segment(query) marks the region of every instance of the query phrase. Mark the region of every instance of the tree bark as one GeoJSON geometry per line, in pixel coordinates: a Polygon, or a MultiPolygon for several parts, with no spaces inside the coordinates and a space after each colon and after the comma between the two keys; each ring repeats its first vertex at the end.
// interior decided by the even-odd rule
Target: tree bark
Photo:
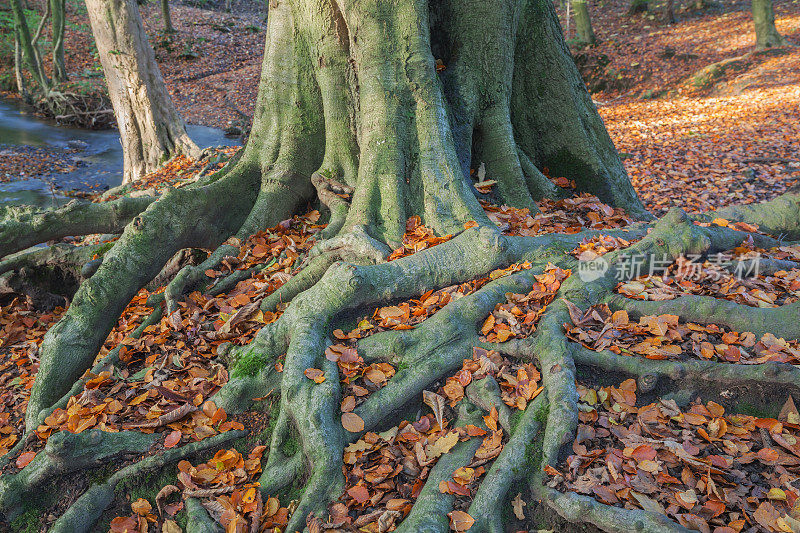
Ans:
{"type": "MultiPolygon", "coordinates": [[[[0,234],[9,250],[68,234],[124,230],[92,275],[81,284],[63,318],[49,330],[39,352],[40,364],[25,414],[28,431],[83,388],[82,380],[126,305],[183,248],[214,249],[201,265],[186,267],[167,285],[152,317],[174,317],[189,290],[210,290],[205,272],[240,253],[240,240],[276,225],[312,203],[328,211],[327,226],[307,256],[290,258],[298,267],[289,281],[258,304],[263,312],[281,310],[280,318],[263,327],[251,344],[230,349],[230,382],[213,398],[229,412],[251,407],[251,400],[274,392],[277,414],[259,490],[272,495],[294,481],[303,488],[286,531],[303,530],[309,518],[322,517],[344,491],[343,449],[360,436],[342,427],[338,369],[324,354],[337,322],[428,291],[480,278],[513,263],[530,262],[533,268],[491,281],[472,294],[456,299],[413,329],[383,332],[357,340],[356,349],[366,360],[396,363],[402,370],[355,409],[367,432],[393,426],[400,410],[419,402],[422,392],[456,372],[475,346],[489,347],[539,365],[545,392],[508,427],[508,442],[476,492],[468,513],[476,520],[474,531],[504,532],[503,511],[513,482],[526,482],[533,496],[572,522],[589,522],[607,531],[684,531],[664,515],[606,506],[578,494],[554,493],[544,486],[542,467],[555,465],[574,440],[578,425],[575,363],[649,379],[671,379],[689,391],[693,381],[704,380],[723,391],[733,382],[798,388],[798,369],[714,362],[654,361],[579,350],[569,344],[562,327],[570,318],[565,299],[582,308],[613,298],[628,253],[653,260],[727,251],[750,239],[757,248],[769,248],[784,242],[763,233],[707,224],[716,217],[756,224],[766,233],[796,238],[800,233],[800,198],[795,191],[769,203],[694,217],[675,209],[658,222],[603,229],[636,244],[603,256],[609,268],[592,282],[569,276],[544,310],[531,338],[492,346],[480,339],[476,326],[510,293],[526,292],[549,263],[576,270],[579,262],[570,252],[598,231],[511,237],[490,221],[479,200],[537,210],[536,200],[589,192],[641,219],[648,218],[572,60],[550,0],[277,0],[270,7],[267,39],[251,137],[235,163],[196,184],[169,190],[157,199],[70,206],[50,215],[17,213],[0,234]],[[389,250],[399,244],[410,216],[417,216],[438,235],[454,234],[446,243],[388,262],[389,250]],[[489,194],[479,193],[470,174],[481,167],[495,184],[489,194]],[[318,385],[303,375],[308,368],[321,368],[331,378],[318,385]],[[281,450],[291,434],[298,434],[296,455],[287,458],[281,450]],[[549,176],[574,179],[577,191],[562,191],[549,176]],[[526,459],[529,445],[542,452],[526,459]]],[[[798,309],[766,310],[710,302],[706,297],[663,302],[624,302],[629,311],[672,312],[682,316],[711,315],[722,323],[748,323],[765,331],[778,316],[786,333],[797,331],[787,318],[798,309]]],[[[113,22],[119,37],[101,39],[106,71],[140,72],[130,53],[130,21],[99,0],[90,0],[93,25],[113,22]]],[[[398,531],[447,531],[446,513],[453,506],[434,483],[425,487],[398,531]]],[[[0,495],[0,510],[20,512],[22,498],[36,488],[28,481],[30,469],[3,481],[17,488],[0,495]]],[[[461,444],[430,472],[429,480],[445,479],[472,455],[474,442],[461,444]]],[[[60,519],[59,531],[73,531],[83,508],[105,508],[89,491],[60,519]]],[[[136,109],[161,113],[165,99],[146,98],[149,85],[140,80],[136,109]]],[[[157,449],[152,457],[178,461],[182,451],[157,449]]],[[[229,288],[241,280],[239,271],[219,283],[229,288]]],[[[462,421],[480,419],[465,402],[462,421]]],[[[135,44],[144,42],[138,15],[137,19],[135,44]]],[[[118,92],[128,78],[110,77],[118,92]]],[[[134,58],[153,60],[148,48],[134,58]]],[[[43,453],[35,468],[50,460],[43,453]]]]}
{"type": "MultiPolygon", "coordinates": [[[[370,432],[394,426],[404,409],[420,407],[422,393],[454,374],[477,345],[538,365],[544,390],[512,423],[500,415],[508,441],[477,489],[469,508],[476,532],[505,532],[507,503],[514,483],[527,485],[532,496],[570,521],[591,523],[607,531],[686,531],[664,515],[608,506],[576,493],[557,493],[545,487],[543,471],[570,450],[578,428],[576,365],[624,373],[647,383],[669,378],[688,393],[696,380],[720,390],[753,383],[797,391],[800,371],[790,365],[736,365],[712,361],[658,361],[582,351],[568,342],[562,326],[570,320],[566,299],[583,309],[614,297],[617,282],[633,275],[624,268],[626,257],[639,256],[651,262],[693,254],[711,256],[751,240],[758,249],[785,244],[774,237],[706,223],[717,217],[756,224],[765,232],[791,239],[800,236],[800,198],[796,191],[762,205],[728,209],[692,218],[676,208],[659,221],[601,230],[636,244],[603,256],[607,269],[591,282],[574,274],[563,281],[529,338],[497,344],[481,340],[477,327],[509,293],[526,293],[550,262],[577,273],[578,261],[570,252],[599,231],[509,236],[489,219],[479,200],[537,210],[536,200],[589,192],[641,219],[648,218],[571,58],[550,0],[277,0],[271,3],[261,79],[251,135],[236,163],[196,183],[168,190],[157,199],[123,198],[107,204],[73,204],[47,214],[12,209],[0,227],[0,254],[66,235],[124,231],[97,268],[78,288],[67,312],[48,332],[38,352],[40,363],[25,413],[28,432],[82,391],[87,377],[119,363],[114,351],[95,364],[97,354],[126,305],[183,248],[215,249],[201,265],[185,267],[165,288],[151,315],[130,336],[135,339],[154,323],[188,337],[212,324],[179,327],[182,298],[189,291],[227,290],[253,271],[235,271],[211,288],[205,272],[240,254],[240,242],[315,204],[328,211],[327,227],[304,257],[289,245],[277,259],[298,265],[289,281],[257,303],[263,312],[282,311],[251,343],[216,355],[227,361],[230,379],[212,399],[230,413],[252,408],[253,398],[276,397],[268,455],[259,482],[262,495],[273,495],[294,482],[301,491],[285,531],[313,530],[345,489],[343,449],[362,435],[343,428],[339,369],[325,354],[338,324],[385,304],[482,277],[517,262],[532,267],[491,281],[472,293],[454,300],[413,329],[385,331],[358,339],[354,348],[366,360],[395,364],[399,372],[352,411],[370,432]],[[449,241],[389,262],[412,215],[449,241]],[[470,175],[480,167],[495,184],[490,194],[479,193],[470,175]],[[559,190],[548,176],[574,179],[577,191],[559,190]],[[307,368],[322,369],[329,378],[318,385],[304,375],[307,368]],[[283,452],[294,433],[297,452],[290,457],[283,452]]],[[[30,465],[2,476],[0,511],[10,519],[24,510],[23,502],[46,481],[122,450],[143,454],[153,437],[89,431],[76,435],[56,433],[30,465]]],[[[227,438],[228,432],[178,449],[158,448],[88,489],[59,519],[53,531],[88,531],[112,499],[119,480],[180,460],[184,454],[227,438]]],[[[398,532],[449,531],[447,516],[454,503],[437,485],[469,462],[479,441],[460,442],[436,464],[398,532]]],[[[774,311],[690,298],[666,302],[624,302],[630,311],[715,315],[724,323],[748,323],[766,330],[774,320],[796,315],[796,304],[774,311]]],[[[144,42],[140,19],[132,39],[130,22],[100,0],[91,0],[90,16],[114,24],[115,40],[107,37],[100,52],[111,67],[136,73],[128,48],[115,48],[118,41],[144,42]]],[[[452,427],[481,422],[479,411],[491,402],[470,384],[452,427]]],[[[211,527],[211,517],[191,498],[189,528],[211,527]]],[[[143,98],[134,101],[144,111],[169,101],[143,98]]],[[[7,462],[27,445],[22,437],[7,462]]]]}
{"type": "Polygon", "coordinates": [[[772,0],[752,0],[751,7],[756,36],[756,49],[763,49],[786,45],[790,43],[776,30],[774,12],[772,0]]]}
{"type": "Polygon", "coordinates": [[[591,23],[591,19],[588,7],[587,0],[573,0],[576,26],[576,37],[579,43],[586,45],[590,44],[594,44],[596,40],[591,23]]]}
{"type": "Polygon", "coordinates": [[[674,6],[674,0],[667,0],[665,8],[666,13],[666,19],[668,24],[674,24],[676,21],[674,6]]]}
{"type": "Polygon", "coordinates": [[[144,30],[142,20],[134,0],[86,0],[88,14],[104,71],[110,99],[114,108],[123,148],[124,164],[124,183],[131,182],[156,169],[166,160],[181,153],[196,157],[200,151],[186,133],[184,124],[170,97],[144,30]]]}

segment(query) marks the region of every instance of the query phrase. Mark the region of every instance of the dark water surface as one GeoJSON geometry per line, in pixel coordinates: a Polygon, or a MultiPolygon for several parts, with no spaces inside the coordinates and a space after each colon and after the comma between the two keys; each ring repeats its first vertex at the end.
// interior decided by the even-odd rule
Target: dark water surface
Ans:
{"type": "MultiPolygon", "coordinates": [[[[60,151],[80,145],[80,150],[70,156],[79,164],[75,170],[67,173],[57,173],[16,181],[0,183],[0,205],[30,204],[46,207],[65,202],[66,198],[58,190],[101,190],[119,185],[122,179],[123,158],[117,130],[87,130],[57,125],[37,117],[14,102],[0,99],[0,152],[12,145],[23,145],[48,148],[60,151]]],[[[239,140],[226,137],[222,130],[203,126],[187,125],[187,132],[199,147],[240,145],[239,140]]]]}

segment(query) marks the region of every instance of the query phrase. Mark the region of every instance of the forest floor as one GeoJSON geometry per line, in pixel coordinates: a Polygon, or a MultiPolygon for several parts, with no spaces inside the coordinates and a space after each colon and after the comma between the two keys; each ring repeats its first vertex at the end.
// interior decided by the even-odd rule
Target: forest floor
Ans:
{"type": "MultiPolygon", "coordinates": [[[[677,10],[678,23],[669,26],[663,22],[663,11],[658,5],[650,13],[627,15],[628,0],[610,0],[591,5],[598,45],[587,50],[574,50],[589,86],[600,89],[593,95],[633,182],[649,209],[658,214],[675,205],[694,212],[730,204],[755,202],[782,193],[800,174],[800,48],[789,48],[753,53],[754,36],[748,2],[726,2],[724,10],[713,7],[700,12],[687,7],[677,10]],[[700,73],[714,63],[739,58],[715,77],[700,73]]],[[[794,43],[800,44],[800,6],[790,1],[775,1],[776,27],[794,43]]]]}

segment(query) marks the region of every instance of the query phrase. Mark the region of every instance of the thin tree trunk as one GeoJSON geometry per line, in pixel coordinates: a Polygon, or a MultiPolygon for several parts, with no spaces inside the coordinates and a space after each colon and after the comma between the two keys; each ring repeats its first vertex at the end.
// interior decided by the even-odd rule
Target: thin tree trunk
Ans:
{"type": "Polygon", "coordinates": [[[790,43],[777,31],[775,24],[775,19],[772,0],[752,0],[751,8],[756,34],[756,49],[762,49],[786,45],[790,43]]]}
{"type": "Polygon", "coordinates": [[[171,19],[171,15],[170,11],[169,0],[161,0],[161,4],[162,16],[164,20],[164,25],[166,33],[174,33],[175,31],[171,19]]]}
{"type": "Polygon", "coordinates": [[[31,74],[43,93],[45,94],[49,93],[51,86],[50,81],[45,73],[35,46],[35,41],[31,36],[20,0],[11,0],[11,5],[15,23],[17,39],[21,50],[20,58],[26,63],[31,74]]]}
{"type": "Polygon", "coordinates": [[[666,5],[666,19],[669,24],[675,24],[676,20],[674,9],[674,0],[667,0],[666,5]]]}
{"type": "Polygon", "coordinates": [[[630,5],[628,11],[628,15],[632,15],[640,13],[645,12],[649,9],[649,0],[633,0],[630,5]]]}
{"type": "Polygon", "coordinates": [[[184,124],[175,107],[168,92],[155,58],[153,50],[149,44],[135,0],[87,0],[86,5],[106,79],[109,94],[116,116],[123,148],[124,162],[124,182],[134,181],[158,168],[164,161],[180,153],[196,156],[200,151],[186,133],[184,124]]]}
{"type": "Polygon", "coordinates": [[[65,64],[64,43],[65,21],[65,0],[49,0],[52,19],[52,43],[53,65],[53,79],[58,82],[63,82],[67,80],[67,76],[65,64]]]}
{"type": "Polygon", "coordinates": [[[20,42],[19,29],[15,28],[14,32],[15,42],[14,69],[16,82],[19,94],[26,102],[28,99],[28,94],[24,79],[22,72],[22,64],[23,60],[20,42]]]}
{"type": "Polygon", "coordinates": [[[575,16],[577,40],[583,44],[594,44],[596,40],[591,23],[591,19],[586,0],[573,0],[575,16]]]}

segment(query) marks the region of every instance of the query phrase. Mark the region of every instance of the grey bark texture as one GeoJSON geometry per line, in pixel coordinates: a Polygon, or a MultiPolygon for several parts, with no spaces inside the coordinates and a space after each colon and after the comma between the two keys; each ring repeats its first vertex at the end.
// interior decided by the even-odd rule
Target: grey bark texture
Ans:
{"type": "Polygon", "coordinates": [[[147,38],[138,8],[134,0],[86,0],[87,10],[103,68],[110,98],[113,106],[123,148],[124,164],[124,182],[134,181],[146,174],[155,170],[168,159],[180,153],[195,157],[199,156],[199,149],[186,133],[184,124],[171,99],[147,38]]]}

